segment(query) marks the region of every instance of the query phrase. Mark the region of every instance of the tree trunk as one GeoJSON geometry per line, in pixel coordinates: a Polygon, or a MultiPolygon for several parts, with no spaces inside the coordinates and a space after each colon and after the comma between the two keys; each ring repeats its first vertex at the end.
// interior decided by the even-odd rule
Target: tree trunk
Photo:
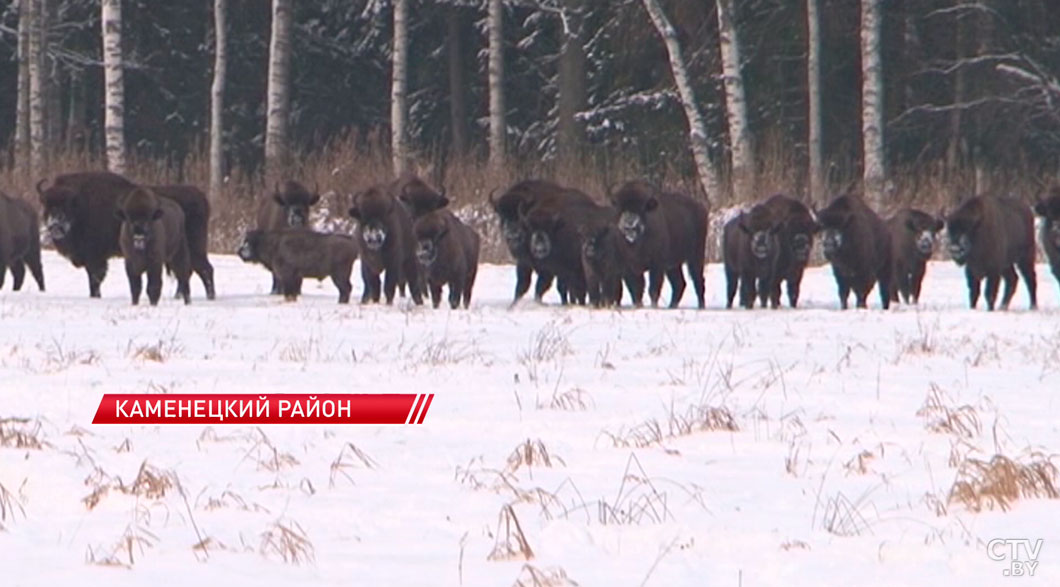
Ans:
{"type": "Polygon", "coordinates": [[[489,40],[488,71],[489,101],[489,163],[491,168],[498,170],[503,167],[505,159],[506,126],[505,105],[503,86],[504,75],[503,58],[503,9],[502,0],[488,0],[488,36],[489,40]]]}
{"type": "Polygon", "coordinates": [[[879,0],[861,0],[862,104],[863,180],[865,195],[868,201],[877,211],[881,210],[884,203],[885,163],[882,116],[883,112],[882,79],[880,52],[880,19],[879,0]]]}
{"type": "Polygon", "coordinates": [[[15,168],[24,168],[29,158],[29,141],[30,131],[29,127],[30,59],[30,50],[29,46],[31,25],[30,14],[30,5],[33,0],[20,0],[19,9],[19,21],[17,50],[18,70],[14,155],[15,168]]]}
{"type": "Polygon", "coordinates": [[[45,167],[45,143],[46,145],[44,110],[44,80],[45,76],[43,50],[44,46],[42,25],[43,19],[42,0],[28,0],[29,36],[28,58],[29,80],[29,128],[30,150],[30,170],[32,178],[41,178],[45,167]]]}
{"type": "Polygon", "coordinates": [[[689,128],[689,140],[701,186],[708,199],[719,195],[718,173],[709,157],[707,129],[698,108],[682,55],[676,33],[669,21],[656,0],[642,0],[643,4],[666,47],[673,76],[680,95],[689,128]]]}
{"type": "MultiPolygon", "coordinates": [[[[951,110],[949,118],[950,134],[950,141],[947,152],[947,163],[950,173],[956,173],[960,166],[961,161],[962,125],[962,109],[959,105],[965,102],[966,89],[964,67],[959,65],[954,72],[954,90],[953,103],[956,107],[951,110]]],[[[954,26],[955,45],[954,49],[955,61],[959,64],[965,58],[964,51],[964,38],[965,20],[957,11],[954,26]]],[[[964,0],[955,0],[954,7],[960,6],[964,0]]]]}
{"type": "Polygon", "coordinates": [[[454,154],[461,156],[467,153],[468,148],[467,125],[467,108],[464,69],[464,61],[462,57],[462,46],[460,40],[462,32],[461,21],[461,13],[459,7],[451,7],[447,13],[447,35],[446,42],[448,58],[448,73],[452,146],[454,154]]]}
{"type": "Polygon", "coordinates": [[[733,20],[733,9],[732,0],[716,0],[720,50],[722,61],[732,158],[732,176],[734,193],[738,201],[746,201],[754,197],[754,159],[748,132],[747,112],[743,80],[741,70],[739,45],[733,20]]]}
{"type": "Polygon", "coordinates": [[[226,0],[214,0],[214,26],[215,48],[213,77],[211,87],[210,142],[209,165],[210,171],[209,190],[211,199],[215,199],[220,196],[223,184],[223,126],[224,88],[227,66],[227,53],[226,46],[227,32],[226,28],[227,12],[226,0]]]}
{"type": "Polygon", "coordinates": [[[405,171],[407,163],[406,101],[408,47],[407,28],[408,0],[393,0],[393,32],[391,110],[391,151],[393,172],[396,178],[405,171]]]}
{"type": "Polygon", "coordinates": [[[806,0],[808,40],[807,58],[808,118],[809,182],[809,201],[823,205],[827,198],[825,190],[823,170],[821,95],[820,88],[821,79],[820,58],[820,35],[818,7],[818,0],[806,0]]]}
{"type": "Polygon", "coordinates": [[[101,13],[105,91],[105,112],[104,121],[107,169],[120,174],[125,172],[126,162],[126,149],[124,137],[124,93],[123,72],[121,0],[102,0],[101,13]]]}
{"type": "Polygon", "coordinates": [[[584,17],[583,12],[584,0],[564,0],[563,17],[562,46],[558,65],[559,80],[557,134],[557,154],[561,160],[565,161],[577,156],[578,148],[582,134],[582,126],[576,118],[577,113],[584,109],[586,102],[585,75],[586,57],[584,45],[584,17]]]}
{"type": "Polygon", "coordinates": [[[289,150],[288,133],[290,102],[290,36],[292,12],[291,0],[272,0],[272,17],[267,98],[267,110],[265,152],[266,164],[265,173],[268,186],[281,175],[287,173],[289,161],[289,150]]]}

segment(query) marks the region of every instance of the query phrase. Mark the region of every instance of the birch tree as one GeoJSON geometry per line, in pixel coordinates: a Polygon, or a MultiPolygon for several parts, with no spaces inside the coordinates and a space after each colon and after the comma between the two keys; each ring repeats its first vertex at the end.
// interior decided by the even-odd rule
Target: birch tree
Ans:
{"type": "Polygon", "coordinates": [[[863,177],[864,191],[869,203],[879,211],[883,205],[885,174],[884,162],[882,77],[880,51],[880,21],[879,0],[861,0],[861,51],[862,73],[862,131],[863,153],[863,177]]]}
{"type": "Polygon", "coordinates": [[[407,32],[408,0],[394,0],[393,9],[393,38],[391,96],[391,149],[393,173],[397,177],[405,171],[407,158],[406,122],[407,112],[406,102],[408,45],[407,32]]]}
{"type": "Polygon", "coordinates": [[[291,0],[272,0],[272,15],[267,100],[266,138],[265,142],[266,176],[272,178],[286,172],[289,155],[288,135],[290,96],[290,36],[292,12],[291,7],[291,0]]]}
{"type": "Polygon", "coordinates": [[[42,0],[27,0],[28,8],[27,14],[29,26],[28,59],[29,87],[28,103],[29,111],[29,144],[31,177],[38,178],[43,174],[45,163],[44,77],[43,40],[42,23],[43,19],[42,0]]]}
{"type": "Polygon", "coordinates": [[[823,177],[821,96],[820,85],[821,78],[820,61],[820,37],[818,7],[818,0],[806,0],[807,40],[808,138],[809,164],[809,201],[823,204],[826,197],[824,192],[823,177]]]}
{"type": "Polygon", "coordinates": [[[746,102],[741,67],[739,46],[733,20],[733,9],[732,0],[717,0],[716,3],[720,45],[732,157],[732,176],[734,192],[739,202],[753,198],[754,186],[754,158],[748,130],[746,102]]]}
{"type": "Polygon", "coordinates": [[[118,174],[125,173],[126,161],[126,149],[124,137],[124,97],[121,0],[101,0],[101,20],[103,51],[105,94],[104,130],[105,136],[107,169],[118,174]]]}
{"type": "Polygon", "coordinates": [[[224,87],[227,69],[227,52],[226,48],[227,34],[227,0],[214,0],[214,40],[215,46],[213,78],[211,86],[210,136],[209,157],[210,178],[209,189],[211,198],[217,198],[221,193],[223,182],[223,127],[224,87]]]}
{"type": "Polygon", "coordinates": [[[503,88],[504,71],[503,62],[503,9],[502,0],[488,0],[488,76],[489,98],[489,165],[496,170],[503,166],[505,158],[505,137],[506,131],[505,100],[503,88]]]}
{"type": "Polygon", "coordinates": [[[20,0],[19,7],[19,19],[17,53],[18,71],[16,103],[15,144],[14,158],[17,166],[23,165],[28,161],[30,128],[29,129],[30,57],[29,47],[31,23],[29,12],[29,5],[35,0],[20,0]]]}
{"type": "Polygon", "coordinates": [[[705,123],[697,107],[695,97],[681,52],[676,32],[656,0],[641,0],[666,48],[671,69],[681,100],[689,129],[689,141],[701,186],[708,198],[717,196],[719,191],[718,172],[709,157],[707,132],[705,123]]]}

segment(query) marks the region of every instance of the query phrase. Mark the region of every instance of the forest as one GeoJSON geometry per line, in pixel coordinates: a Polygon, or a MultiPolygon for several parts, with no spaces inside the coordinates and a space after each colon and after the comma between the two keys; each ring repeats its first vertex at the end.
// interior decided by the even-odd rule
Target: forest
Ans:
{"type": "Polygon", "coordinates": [[[1048,0],[322,0],[312,2],[285,0],[0,0],[0,189],[32,200],[39,180],[78,169],[112,169],[137,179],[194,183],[210,190],[221,231],[236,226],[277,180],[292,177],[329,195],[324,210],[344,211],[341,200],[366,185],[410,171],[439,186],[458,204],[483,203],[490,191],[527,177],[549,177],[602,197],[608,187],[635,176],[682,189],[720,209],[782,192],[819,205],[844,190],[861,190],[878,209],[909,201],[939,208],[975,193],[993,192],[1033,198],[1060,168],[1060,10],[1048,0]]]}

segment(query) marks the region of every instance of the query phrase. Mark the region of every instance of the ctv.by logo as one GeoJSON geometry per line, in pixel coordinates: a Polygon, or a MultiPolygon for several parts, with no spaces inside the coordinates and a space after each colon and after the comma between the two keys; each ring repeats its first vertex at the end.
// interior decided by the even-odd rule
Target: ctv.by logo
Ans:
{"type": "Polygon", "coordinates": [[[987,554],[991,560],[1001,562],[1008,561],[1010,566],[1002,571],[1002,575],[1008,577],[1033,577],[1039,563],[1038,559],[1044,542],[1042,539],[1030,540],[1031,539],[992,539],[987,544],[987,554]]]}

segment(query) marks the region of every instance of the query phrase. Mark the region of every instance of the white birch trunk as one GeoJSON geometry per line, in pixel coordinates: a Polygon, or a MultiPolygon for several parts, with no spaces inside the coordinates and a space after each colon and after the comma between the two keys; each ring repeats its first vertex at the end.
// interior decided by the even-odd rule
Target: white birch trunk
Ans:
{"type": "Polygon", "coordinates": [[[290,93],[290,37],[292,9],[291,0],[272,0],[272,18],[270,48],[270,57],[267,96],[267,113],[265,151],[267,176],[273,178],[286,171],[289,151],[288,135],[290,93]]]}
{"type": "Polygon", "coordinates": [[[391,135],[392,165],[394,176],[398,177],[406,170],[407,154],[406,118],[407,114],[406,99],[408,49],[407,29],[408,4],[407,0],[394,0],[393,24],[394,28],[393,35],[391,104],[391,135]]]}
{"type": "Polygon", "coordinates": [[[223,184],[223,124],[224,88],[227,66],[227,53],[226,46],[227,32],[226,28],[227,12],[227,0],[214,0],[214,22],[215,48],[213,77],[211,87],[211,99],[209,161],[210,177],[209,190],[211,199],[220,197],[223,184]]]}
{"type": "Polygon", "coordinates": [[[719,193],[718,173],[709,157],[707,132],[705,123],[697,107],[694,94],[682,56],[680,46],[675,31],[656,0],[642,0],[645,7],[657,31],[663,40],[667,51],[673,76],[679,92],[689,127],[689,140],[701,186],[708,198],[717,197],[719,193]]]}
{"type": "Polygon", "coordinates": [[[16,99],[15,148],[14,152],[16,168],[24,168],[29,158],[29,143],[30,129],[29,114],[30,72],[29,68],[30,60],[30,52],[29,47],[31,23],[29,11],[29,5],[34,0],[20,0],[19,9],[19,20],[17,54],[18,68],[17,94],[16,99]]]}
{"type": "Polygon", "coordinates": [[[720,50],[722,63],[732,157],[732,178],[734,192],[738,201],[746,201],[754,196],[754,159],[748,131],[746,100],[741,70],[739,45],[733,20],[733,11],[732,0],[716,0],[720,50]]]}
{"type": "Polygon", "coordinates": [[[504,73],[503,68],[503,9],[502,0],[488,0],[488,32],[489,44],[488,67],[489,103],[489,164],[494,169],[499,169],[503,166],[505,158],[505,142],[506,128],[505,105],[503,86],[504,73]]]}
{"type": "Polygon", "coordinates": [[[822,124],[820,83],[821,79],[820,66],[820,37],[818,7],[818,0],[806,0],[808,40],[807,57],[808,125],[809,175],[809,201],[823,205],[827,198],[824,192],[823,175],[822,124]]]}
{"type": "Polygon", "coordinates": [[[880,19],[879,0],[861,0],[862,105],[863,161],[863,178],[865,197],[877,210],[881,210],[884,202],[885,162],[884,163],[882,75],[880,53],[880,19]]]}
{"type": "Polygon", "coordinates": [[[105,136],[107,169],[118,174],[125,173],[126,161],[126,149],[124,137],[124,95],[123,70],[121,0],[102,0],[101,14],[105,92],[104,130],[105,136]]]}
{"type": "Polygon", "coordinates": [[[29,25],[28,60],[29,84],[28,106],[29,110],[29,138],[30,170],[32,178],[41,178],[45,165],[44,83],[43,32],[42,28],[43,14],[41,0],[28,0],[28,9],[27,13],[29,25]]]}

